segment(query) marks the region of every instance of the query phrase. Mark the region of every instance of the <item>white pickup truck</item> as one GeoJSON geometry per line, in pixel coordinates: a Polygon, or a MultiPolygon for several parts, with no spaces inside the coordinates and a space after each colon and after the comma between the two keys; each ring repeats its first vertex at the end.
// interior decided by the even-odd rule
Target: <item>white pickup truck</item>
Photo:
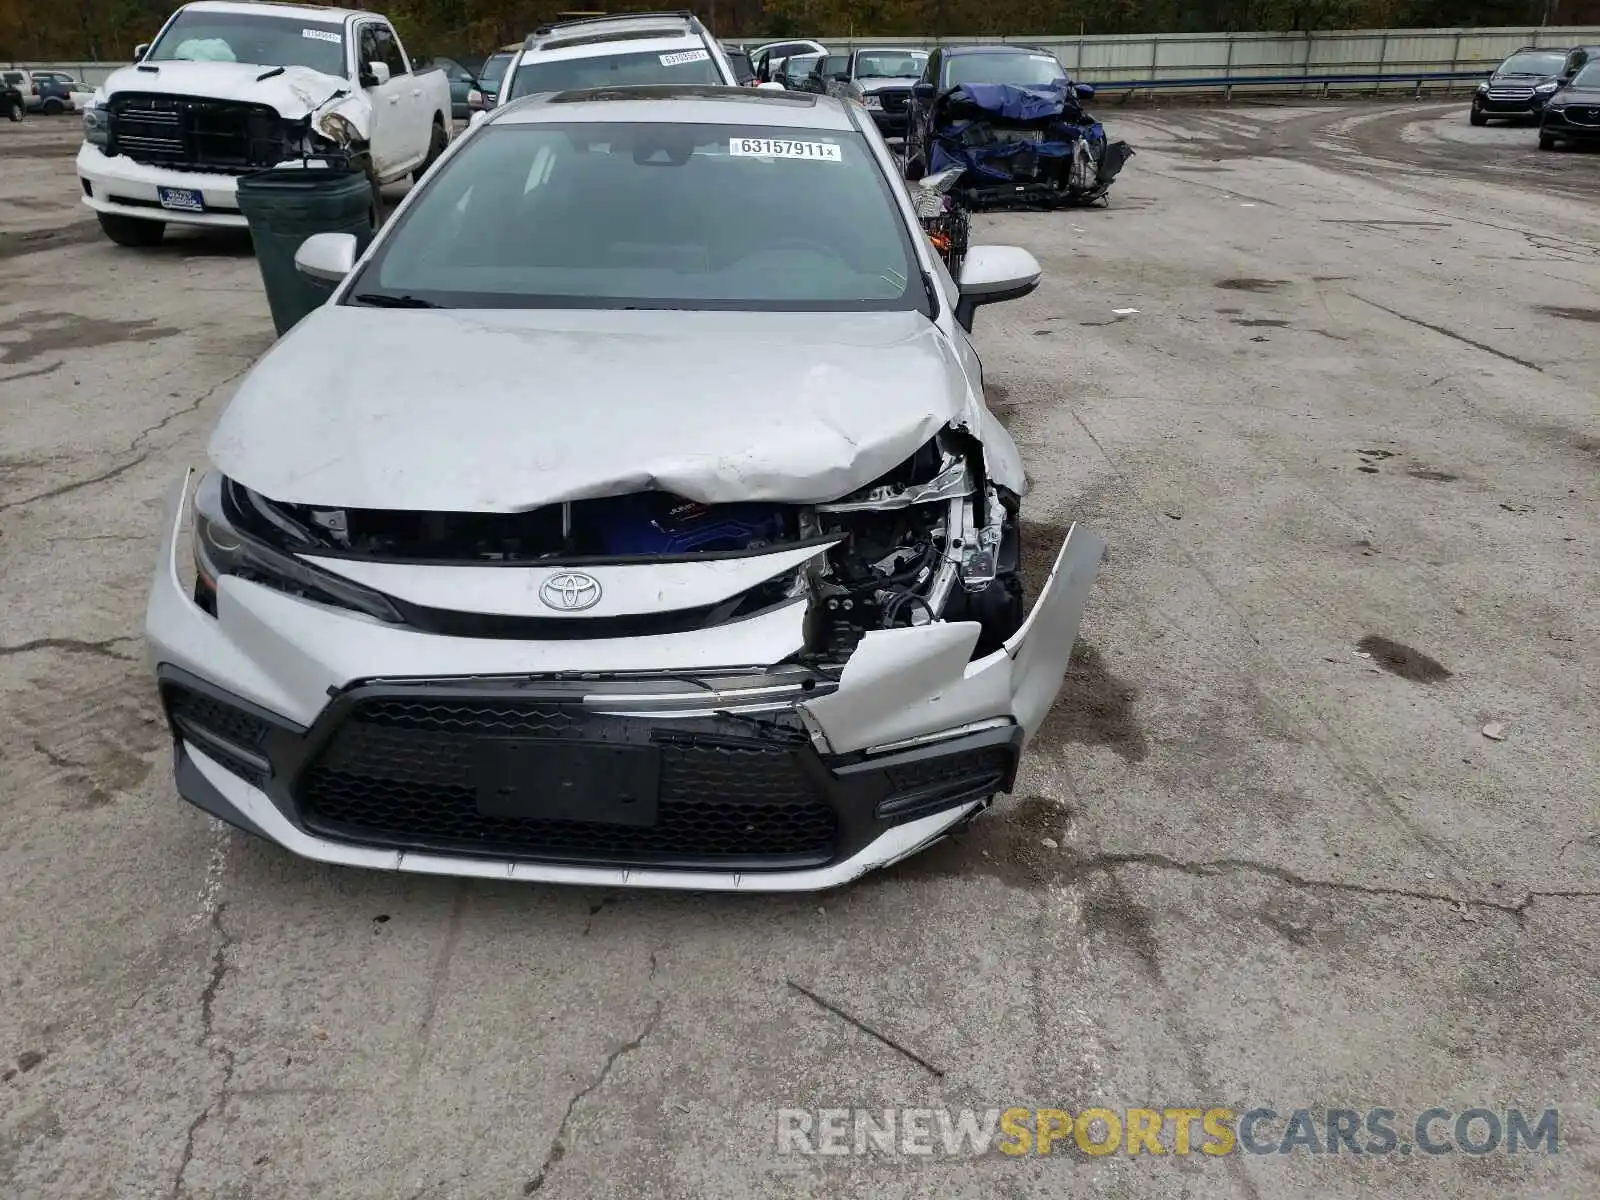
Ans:
{"type": "Polygon", "coordinates": [[[245,227],[236,194],[238,176],[273,166],[341,152],[357,155],[377,185],[424,172],[447,146],[452,128],[449,83],[442,70],[415,71],[391,23],[376,13],[289,4],[204,0],[178,8],[151,44],[137,48],[135,64],[115,71],[95,93],[84,113],[85,141],[75,161],[85,204],[94,210],[107,237],[124,246],[151,246],[161,241],[166,224],[245,227]]]}

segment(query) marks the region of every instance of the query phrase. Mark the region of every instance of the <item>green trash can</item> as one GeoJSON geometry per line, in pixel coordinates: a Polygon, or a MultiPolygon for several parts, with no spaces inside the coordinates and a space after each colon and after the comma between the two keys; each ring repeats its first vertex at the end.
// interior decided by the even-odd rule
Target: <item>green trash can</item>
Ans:
{"type": "Polygon", "coordinates": [[[332,295],[332,285],[308,278],[296,270],[293,258],[301,243],[312,234],[330,232],[354,234],[361,252],[370,242],[374,233],[375,197],[369,177],[362,171],[310,166],[273,168],[241,177],[237,184],[238,205],[246,217],[277,334],[281,336],[332,295]]]}

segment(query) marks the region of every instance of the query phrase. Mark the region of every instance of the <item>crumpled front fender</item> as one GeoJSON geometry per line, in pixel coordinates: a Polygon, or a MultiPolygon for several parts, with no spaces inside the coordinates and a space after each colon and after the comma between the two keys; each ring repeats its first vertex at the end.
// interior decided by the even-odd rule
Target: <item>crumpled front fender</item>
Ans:
{"type": "Polygon", "coordinates": [[[372,122],[372,105],[365,92],[356,90],[334,95],[312,113],[312,123],[317,132],[342,146],[357,142],[370,142],[372,122]],[[345,129],[340,122],[348,123],[349,128],[345,129]]]}
{"type": "Polygon", "coordinates": [[[846,664],[836,691],[799,705],[812,727],[827,742],[826,750],[837,753],[877,748],[996,719],[1010,719],[1023,729],[1025,745],[1039,728],[1061,688],[1077,631],[1105,547],[1101,537],[1074,524],[1031,611],[1018,631],[998,651],[975,661],[969,661],[981,629],[976,622],[948,622],[868,632],[846,664]]]}

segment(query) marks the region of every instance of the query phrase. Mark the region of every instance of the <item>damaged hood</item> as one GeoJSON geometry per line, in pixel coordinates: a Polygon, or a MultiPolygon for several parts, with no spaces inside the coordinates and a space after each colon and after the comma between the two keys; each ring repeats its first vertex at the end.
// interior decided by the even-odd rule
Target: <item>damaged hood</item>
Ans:
{"type": "Polygon", "coordinates": [[[304,320],[257,364],[238,389],[209,443],[210,459],[223,474],[276,501],[341,507],[514,513],[553,503],[656,489],[706,503],[749,501],[816,503],[840,499],[900,463],[953,419],[976,424],[981,412],[946,341],[921,313],[771,313],[580,310],[395,310],[329,305],[304,320]]]}
{"type": "Polygon", "coordinates": [[[951,117],[965,117],[986,114],[1011,120],[1031,122],[1059,117],[1064,111],[1067,99],[1066,85],[1055,86],[1021,87],[1002,84],[966,83],[942,95],[940,102],[945,114],[951,117]]]}
{"type": "Polygon", "coordinates": [[[339,93],[351,90],[347,80],[300,66],[273,68],[244,63],[178,60],[147,64],[144,69],[132,66],[116,70],[101,87],[104,99],[123,91],[194,96],[270,105],[290,121],[308,116],[339,93]]]}

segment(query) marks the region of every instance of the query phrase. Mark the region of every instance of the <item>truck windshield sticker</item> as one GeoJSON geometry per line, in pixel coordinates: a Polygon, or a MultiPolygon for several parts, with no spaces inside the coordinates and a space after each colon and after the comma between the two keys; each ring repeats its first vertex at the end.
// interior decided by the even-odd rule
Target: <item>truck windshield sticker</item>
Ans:
{"type": "Polygon", "coordinates": [[[842,163],[842,154],[840,146],[834,143],[767,138],[735,137],[730,140],[729,157],[753,157],[765,159],[775,159],[779,158],[842,163]]]}
{"type": "Polygon", "coordinates": [[[335,32],[305,28],[302,28],[301,33],[302,38],[328,42],[336,45],[341,43],[341,35],[335,32]]]}
{"type": "Polygon", "coordinates": [[[671,66],[708,60],[709,56],[708,52],[702,49],[697,49],[668,53],[658,55],[661,66],[671,66]]]}

